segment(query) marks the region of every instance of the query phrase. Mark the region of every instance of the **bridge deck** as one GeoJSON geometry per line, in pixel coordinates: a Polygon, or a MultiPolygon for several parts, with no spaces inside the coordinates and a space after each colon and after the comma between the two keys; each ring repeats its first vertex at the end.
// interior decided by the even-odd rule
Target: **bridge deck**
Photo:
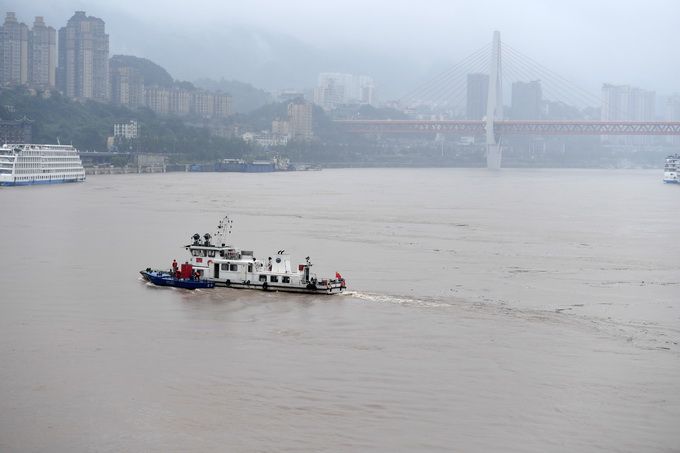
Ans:
{"type": "MultiPolygon", "coordinates": [[[[579,121],[551,121],[501,120],[494,122],[494,130],[501,135],[654,135],[680,135],[680,122],[627,122],[579,121]]],[[[354,133],[452,133],[466,135],[480,135],[485,133],[485,121],[455,120],[443,120],[439,121],[423,120],[335,120],[334,123],[354,133]]]]}

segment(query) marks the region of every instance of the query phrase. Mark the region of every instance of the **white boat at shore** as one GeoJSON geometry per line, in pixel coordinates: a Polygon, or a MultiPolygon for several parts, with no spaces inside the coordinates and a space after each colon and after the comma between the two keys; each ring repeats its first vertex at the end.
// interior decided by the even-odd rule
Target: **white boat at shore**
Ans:
{"type": "Polygon", "coordinates": [[[81,182],[85,180],[85,172],[78,151],[72,145],[20,144],[6,144],[0,147],[0,185],[5,186],[64,183],[69,182],[81,182]]]}
{"type": "Polygon", "coordinates": [[[230,233],[233,221],[225,216],[219,223],[214,237],[207,233],[202,236],[197,233],[192,236],[192,243],[185,246],[189,256],[180,269],[176,262],[173,262],[173,269],[165,272],[178,278],[192,276],[197,280],[214,282],[216,286],[244,289],[254,289],[270,291],[323,294],[338,294],[346,289],[346,281],[337,271],[334,278],[319,278],[311,272],[312,264],[308,256],[304,262],[293,267],[290,255],[281,250],[264,260],[257,259],[252,251],[238,248],[228,244],[227,238],[230,233]]]}
{"type": "Polygon", "coordinates": [[[666,158],[664,169],[664,179],[663,179],[665,183],[671,183],[680,184],[680,154],[676,154],[670,155],[666,158]]]}

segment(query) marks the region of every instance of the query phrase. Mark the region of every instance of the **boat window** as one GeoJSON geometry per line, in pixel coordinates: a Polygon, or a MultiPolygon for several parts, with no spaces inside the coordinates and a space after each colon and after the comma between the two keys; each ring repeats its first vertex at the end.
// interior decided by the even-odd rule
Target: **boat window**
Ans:
{"type": "Polygon", "coordinates": [[[231,264],[230,269],[232,271],[237,271],[238,269],[238,265],[234,264],[231,264]]]}
{"type": "Polygon", "coordinates": [[[283,277],[282,278],[282,283],[290,283],[290,277],[285,276],[283,277]]]}
{"type": "Polygon", "coordinates": [[[197,256],[201,256],[200,251],[201,250],[197,250],[195,249],[193,250],[192,251],[192,256],[197,257],[197,256]]]}
{"type": "Polygon", "coordinates": [[[229,269],[229,264],[225,263],[222,263],[221,266],[221,270],[226,271],[230,270],[229,269]]]}
{"type": "Polygon", "coordinates": [[[267,276],[265,275],[259,275],[259,281],[264,282],[268,281],[267,280],[267,276]]]}
{"type": "Polygon", "coordinates": [[[252,264],[248,264],[247,272],[252,272],[253,270],[253,266],[252,264]]]}
{"type": "Polygon", "coordinates": [[[278,276],[270,276],[270,282],[275,283],[273,282],[278,282],[278,276]]]}
{"type": "Polygon", "coordinates": [[[214,257],[215,255],[215,251],[213,250],[209,250],[208,253],[208,257],[214,257]]]}

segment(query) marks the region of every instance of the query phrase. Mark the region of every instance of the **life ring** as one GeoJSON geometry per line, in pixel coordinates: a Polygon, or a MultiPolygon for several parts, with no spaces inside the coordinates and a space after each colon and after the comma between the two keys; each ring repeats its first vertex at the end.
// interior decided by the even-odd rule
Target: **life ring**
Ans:
{"type": "Polygon", "coordinates": [[[228,287],[232,286],[231,285],[231,282],[228,278],[225,282],[225,286],[228,287]]]}
{"type": "Polygon", "coordinates": [[[264,282],[262,286],[262,288],[265,292],[266,291],[268,287],[268,283],[266,282],[264,282]]]}

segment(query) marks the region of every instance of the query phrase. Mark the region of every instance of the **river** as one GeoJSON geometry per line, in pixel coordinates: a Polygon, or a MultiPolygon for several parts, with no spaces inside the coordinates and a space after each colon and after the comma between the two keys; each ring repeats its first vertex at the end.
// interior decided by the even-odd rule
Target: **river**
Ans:
{"type": "Polygon", "coordinates": [[[1,189],[0,338],[0,451],[101,452],[138,451],[322,452],[611,452],[678,452],[680,441],[680,187],[662,184],[660,171],[628,170],[339,169],[275,174],[198,173],[92,176],[83,184],[1,189]],[[169,266],[173,259],[183,260],[191,234],[212,232],[224,213],[234,219],[233,242],[263,258],[285,248],[300,263],[309,255],[319,276],[341,272],[350,290],[339,296],[292,295],[222,288],[194,291],[153,287],[139,279],[140,268],[169,266]]]}

